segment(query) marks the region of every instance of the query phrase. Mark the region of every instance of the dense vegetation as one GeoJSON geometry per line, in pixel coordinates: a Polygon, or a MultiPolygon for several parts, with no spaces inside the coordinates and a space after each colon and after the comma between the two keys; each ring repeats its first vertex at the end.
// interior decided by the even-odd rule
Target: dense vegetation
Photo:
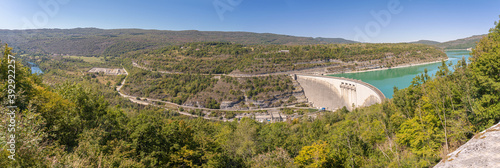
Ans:
{"type": "MultiPolygon", "coordinates": [[[[428,167],[433,165],[448,153],[462,144],[476,133],[500,121],[500,62],[500,24],[496,23],[488,35],[479,42],[475,50],[470,65],[464,60],[460,61],[453,72],[443,64],[436,76],[429,76],[425,73],[416,77],[410,87],[396,91],[393,99],[370,107],[356,109],[349,112],[345,108],[334,113],[325,113],[316,119],[303,118],[288,122],[264,124],[250,119],[244,119],[239,122],[213,122],[201,119],[189,119],[177,117],[171,112],[153,108],[136,107],[140,111],[129,111],[112,100],[105,100],[103,93],[113,93],[109,87],[97,87],[96,81],[83,78],[73,79],[81,84],[68,82],[51,87],[43,84],[39,76],[31,75],[27,69],[16,61],[16,93],[18,110],[15,115],[19,128],[16,132],[16,161],[7,158],[10,153],[6,148],[7,139],[1,138],[0,165],[8,167],[275,167],[428,167]]],[[[5,45],[0,67],[0,84],[4,91],[0,93],[1,111],[6,111],[5,92],[8,83],[6,57],[12,51],[5,45]]],[[[0,135],[4,136],[8,133],[6,127],[0,127],[0,135]]],[[[2,123],[8,122],[8,117],[4,115],[0,118],[2,123]]]]}
{"type": "Polygon", "coordinates": [[[369,64],[373,61],[379,62],[380,66],[393,66],[406,63],[413,63],[423,60],[441,59],[447,57],[443,52],[431,46],[419,44],[341,44],[319,45],[297,45],[293,46],[281,45],[256,45],[246,46],[238,44],[219,42],[196,42],[166,47],[158,50],[150,51],[145,54],[138,54],[136,59],[139,65],[155,70],[174,72],[179,72],[223,74],[228,74],[236,70],[242,72],[256,74],[289,71],[321,66],[336,65],[345,65],[338,62],[365,62],[369,64]]]}

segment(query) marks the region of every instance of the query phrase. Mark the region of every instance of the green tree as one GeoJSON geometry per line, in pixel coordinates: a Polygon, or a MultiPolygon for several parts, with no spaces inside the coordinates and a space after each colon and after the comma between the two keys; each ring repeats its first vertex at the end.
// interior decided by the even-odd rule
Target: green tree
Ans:
{"type": "Polygon", "coordinates": [[[327,143],[323,141],[318,141],[320,142],[316,142],[310,146],[304,146],[297,157],[295,157],[295,163],[302,167],[325,167],[325,165],[324,165],[327,161],[328,153],[330,152],[327,143]]]}
{"type": "Polygon", "coordinates": [[[489,34],[485,38],[481,39],[472,53],[472,62],[470,66],[472,70],[472,74],[478,87],[478,100],[474,106],[474,113],[476,116],[472,118],[473,122],[479,126],[477,129],[481,130],[486,128],[499,121],[500,119],[500,102],[500,76],[498,75],[500,72],[500,62],[498,61],[500,58],[500,24],[495,21],[495,27],[491,29],[489,34]]]}

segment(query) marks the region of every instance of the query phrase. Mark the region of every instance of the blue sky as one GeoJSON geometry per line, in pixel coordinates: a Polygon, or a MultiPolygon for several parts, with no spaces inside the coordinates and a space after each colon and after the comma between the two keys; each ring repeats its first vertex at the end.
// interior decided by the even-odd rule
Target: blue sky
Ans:
{"type": "Polygon", "coordinates": [[[333,0],[185,0],[152,0],[148,1],[130,0],[10,0],[2,2],[0,12],[0,29],[53,28],[64,28],[93,27],[106,29],[127,28],[170,30],[232,31],[240,31],[264,33],[271,33],[311,37],[336,37],[367,42],[406,42],[424,39],[442,42],[475,35],[487,33],[495,21],[499,20],[500,10],[500,0],[494,0],[445,0],[348,0],[343,1],[333,0]]]}

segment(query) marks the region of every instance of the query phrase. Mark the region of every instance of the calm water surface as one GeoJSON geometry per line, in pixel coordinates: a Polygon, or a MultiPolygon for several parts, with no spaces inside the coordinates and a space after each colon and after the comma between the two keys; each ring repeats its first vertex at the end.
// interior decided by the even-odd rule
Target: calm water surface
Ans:
{"type": "MultiPolygon", "coordinates": [[[[393,87],[395,86],[401,89],[408,87],[411,83],[414,77],[424,72],[425,69],[427,69],[430,76],[434,75],[438,70],[438,68],[441,64],[441,62],[437,63],[423,65],[402,68],[398,68],[383,70],[366,72],[354,73],[350,73],[331,75],[332,76],[349,78],[358,79],[370,84],[376,87],[383,92],[384,95],[388,98],[393,98],[393,87]]],[[[470,56],[470,52],[464,50],[462,51],[447,51],[446,53],[449,59],[446,63],[452,62],[454,64],[448,68],[452,69],[456,65],[458,61],[465,57],[467,61],[470,56]]]]}
{"type": "Polygon", "coordinates": [[[39,74],[43,74],[43,71],[35,64],[31,62],[27,62],[31,65],[31,73],[33,74],[38,73],[39,74]]]}

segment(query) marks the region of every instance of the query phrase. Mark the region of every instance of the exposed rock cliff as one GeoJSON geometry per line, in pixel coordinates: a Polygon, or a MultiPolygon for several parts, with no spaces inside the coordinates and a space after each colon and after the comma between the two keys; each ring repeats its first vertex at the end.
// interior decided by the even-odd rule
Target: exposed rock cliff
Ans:
{"type": "Polygon", "coordinates": [[[460,147],[455,151],[447,155],[447,157],[439,162],[434,168],[454,168],[477,167],[500,167],[500,122],[486,130],[481,132],[476,135],[470,140],[465,144],[460,147]]]}

